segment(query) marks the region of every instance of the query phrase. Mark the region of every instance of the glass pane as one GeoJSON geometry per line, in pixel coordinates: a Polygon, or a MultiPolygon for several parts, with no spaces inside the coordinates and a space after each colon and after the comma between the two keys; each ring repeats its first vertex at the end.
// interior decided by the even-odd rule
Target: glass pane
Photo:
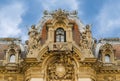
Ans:
{"type": "Polygon", "coordinates": [[[105,55],[105,62],[110,63],[110,55],[105,55]]]}
{"type": "Polygon", "coordinates": [[[59,42],[60,40],[60,36],[58,34],[56,37],[56,42],[59,42]]]}
{"type": "Polygon", "coordinates": [[[10,63],[14,63],[15,61],[15,55],[11,55],[10,58],[10,63]]]}
{"type": "Polygon", "coordinates": [[[61,42],[64,42],[64,36],[61,36],[61,42]]]}
{"type": "Polygon", "coordinates": [[[64,30],[60,28],[61,29],[57,29],[56,34],[56,42],[64,42],[64,30]]]}

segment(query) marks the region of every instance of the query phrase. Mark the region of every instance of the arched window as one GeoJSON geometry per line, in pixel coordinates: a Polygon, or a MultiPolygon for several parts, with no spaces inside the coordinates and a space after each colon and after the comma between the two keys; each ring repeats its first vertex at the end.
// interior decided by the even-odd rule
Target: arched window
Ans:
{"type": "Polygon", "coordinates": [[[107,54],[105,56],[105,61],[106,63],[110,63],[110,56],[111,55],[107,54]]]}
{"type": "Polygon", "coordinates": [[[10,63],[15,63],[15,55],[13,53],[10,57],[10,63]]]}
{"type": "Polygon", "coordinates": [[[55,42],[65,42],[66,40],[65,32],[64,29],[60,28],[58,28],[55,33],[55,42]]]}

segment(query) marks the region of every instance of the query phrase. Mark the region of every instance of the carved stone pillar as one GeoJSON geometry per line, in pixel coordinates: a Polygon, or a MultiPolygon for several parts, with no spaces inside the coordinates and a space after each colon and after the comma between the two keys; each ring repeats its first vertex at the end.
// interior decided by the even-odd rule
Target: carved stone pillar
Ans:
{"type": "Polygon", "coordinates": [[[52,25],[47,25],[48,27],[48,41],[50,42],[54,42],[54,28],[53,30],[52,25]]]}
{"type": "Polygon", "coordinates": [[[5,64],[9,62],[8,56],[9,58],[8,54],[8,50],[6,53],[6,59],[5,57],[6,61],[5,59],[5,64]]]}
{"type": "Polygon", "coordinates": [[[16,56],[15,61],[17,64],[19,61],[18,62],[19,58],[19,50],[17,50],[15,56],[16,56]]]}
{"type": "Polygon", "coordinates": [[[67,30],[66,31],[66,40],[67,42],[71,42],[73,40],[72,35],[72,26],[74,25],[69,25],[67,30]]]}

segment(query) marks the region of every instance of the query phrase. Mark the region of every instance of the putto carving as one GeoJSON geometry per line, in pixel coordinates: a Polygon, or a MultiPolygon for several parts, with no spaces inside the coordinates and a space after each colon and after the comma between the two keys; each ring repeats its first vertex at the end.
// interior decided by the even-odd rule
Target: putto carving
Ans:
{"type": "Polygon", "coordinates": [[[85,49],[92,49],[92,39],[91,32],[90,25],[86,25],[86,29],[82,34],[82,40],[80,40],[80,46],[85,49]]]}
{"type": "Polygon", "coordinates": [[[80,45],[83,49],[87,49],[89,47],[87,46],[88,44],[87,45],[88,42],[88,41],[86,37],[86,33],[84,31],[82,34],[82,40],[80,40],[80,45]]]}
{"type": "Polygon", "coordinates": [[[64,10],[59,9],[57,10],[56,11],[52,13],[53,18],[58,19],[56,20],[61,21],[66,18],[67,18],[68,14],[69,13],[64,12],[66,11],[64,10]]]}
{"type": "Polygon", "coordinates": [[[81,33],[80,47],[81,47],[84,53],[85,55],[86,53],[86,57],[93,57],[93,52],[92,54],[93,50],[92,47],[93,49],[93,41],[91,33],[90,25],[86,25],[85,31],[81,33]]]}

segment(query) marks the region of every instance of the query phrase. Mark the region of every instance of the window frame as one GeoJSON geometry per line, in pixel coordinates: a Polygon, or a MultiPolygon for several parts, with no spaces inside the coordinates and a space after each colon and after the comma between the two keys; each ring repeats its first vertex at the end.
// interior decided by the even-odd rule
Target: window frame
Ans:
{"type": "Polygon", "coordinates": [[[55,42],[66,42],[66,31],[62,28],[60,27],[56,29],[55,34],[55,38],[54,36],[55,42]]]}
{"type": "Polygon", "coordinates": [[[111,63],[111,61],[110,54],[105,54],[104,61],[105,59],[105,63],[111,63]]]}
{"type": "Polygon", "coordinates": [[[9,58],[9,62],[11,63],[15,63],[16,62],[16,58],[15,54],[11,54],[9,58]],[[14,59],[14,60],[13,61],[13,59],[14,59]]]}

